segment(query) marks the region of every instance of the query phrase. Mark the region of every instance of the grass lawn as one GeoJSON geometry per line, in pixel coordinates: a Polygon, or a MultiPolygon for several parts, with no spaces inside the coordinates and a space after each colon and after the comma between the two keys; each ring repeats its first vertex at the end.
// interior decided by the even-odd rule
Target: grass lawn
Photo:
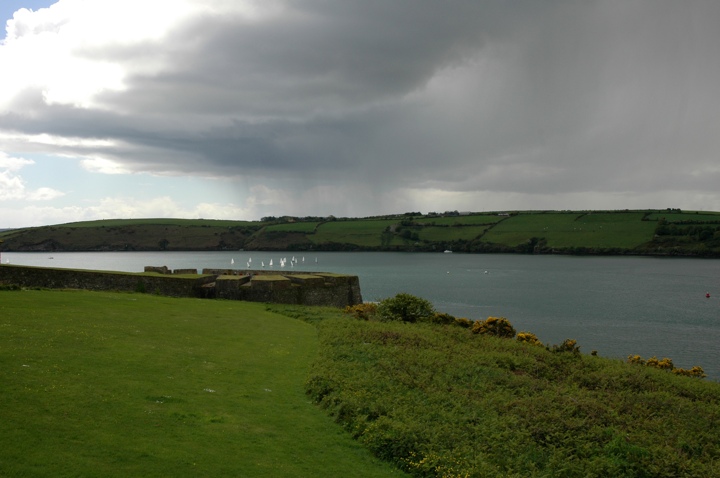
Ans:
{"type": "Polygon", "coordinates": [[[165,477],[202,476],[263,477],[344,476],[371,477],[402,476],[398,471],[376,460],[309,400],[303,389],[309,368],[317,353],[316,329],[312,325],[267,311],[261,304],[216,300],[176,299],[143,294],[67,291],[0,291],[0,419],[0,476],[165,477]]]}

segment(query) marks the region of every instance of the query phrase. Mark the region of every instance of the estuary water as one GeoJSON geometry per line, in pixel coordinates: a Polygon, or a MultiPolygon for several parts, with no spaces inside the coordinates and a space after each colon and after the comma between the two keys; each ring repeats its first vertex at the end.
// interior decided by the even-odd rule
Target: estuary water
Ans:
{"type": "Polygon", "coordinates": [[[632,257],[589,257],[488,254],[300,252],[233,251],[229,252],[106,252],[84,253],[2,253],[2,262],[36,266],[141,272],[146,265],[180,268],[201,268],[265,269],[284,270],[337,272],[359,276],[364,301],[376,301],[404,291],[430,300],[438,311],[473,319],[501,316],[508,318],[518,331],[533,331],[543,343],[558,344],[568,337],[577,340],[583,354],[596,350],[600,356],[624,359],[631,354],[672,358],[677,367],[702,366],[711,381],[720,381],[720,261],[703,259],[632,257]],[[281,259],[287,259],[285,267],[280,267],[281,259]]]}

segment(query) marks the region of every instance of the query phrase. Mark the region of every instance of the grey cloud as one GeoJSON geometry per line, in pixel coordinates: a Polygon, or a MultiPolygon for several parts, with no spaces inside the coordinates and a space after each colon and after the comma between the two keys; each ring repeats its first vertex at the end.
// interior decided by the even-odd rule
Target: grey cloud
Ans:
{"type": "Polygon", "coordinates": [[[134,59],[162,61],[166,68],[153,75],[136,73],[127,79],[127,90],[102,95],[103,111],[41,105],[30,95],[22,100],[36,112],[29,116],[21,108],[0,117],[0,127],[30,132],[122,140],[123,148],[97,150],[137,169],[223,176],[291,178],[299,182],[368,178],[388,186],[438,187],[450,191],[490,191],[528,193],[619,192],[673,189],[714,191],[712,165],[719,147],[720,33],[716,27],[720,4],[702,1],[645,0],[572,2],[566,1],[333,1],[308,0],[284,3],[284,13],[255,22],[231,15],[198,17],[177,28],[163,43],[85,52],[131,63],[134,59]]]}

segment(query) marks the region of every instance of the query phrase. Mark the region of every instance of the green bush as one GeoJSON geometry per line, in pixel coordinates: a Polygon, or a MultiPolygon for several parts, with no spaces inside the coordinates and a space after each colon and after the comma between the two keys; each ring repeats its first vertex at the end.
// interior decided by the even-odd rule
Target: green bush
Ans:
{"type": "Polygon", "coordinates": [[[400,293],[393,297],[383,300],[378,304],[377,311],[377,316],[383,321],[419,322],[428,321],[434,316],[435,312],[434,308],[428,300],[417,297],[407,293],[400,293]]]}

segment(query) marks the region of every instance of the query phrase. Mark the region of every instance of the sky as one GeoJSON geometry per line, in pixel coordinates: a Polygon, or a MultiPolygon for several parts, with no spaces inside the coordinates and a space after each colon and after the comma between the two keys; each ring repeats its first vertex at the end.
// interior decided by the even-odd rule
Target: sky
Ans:
{"type": "Polygon", "coordinates": [[[253,0],[0,0],[0,141],[0,229],[99,219],[165,217],[252,220],[273,215],[359,217],[408,212],[678,208],[720,212],[720,1],[705,0],[253,0]]]}

